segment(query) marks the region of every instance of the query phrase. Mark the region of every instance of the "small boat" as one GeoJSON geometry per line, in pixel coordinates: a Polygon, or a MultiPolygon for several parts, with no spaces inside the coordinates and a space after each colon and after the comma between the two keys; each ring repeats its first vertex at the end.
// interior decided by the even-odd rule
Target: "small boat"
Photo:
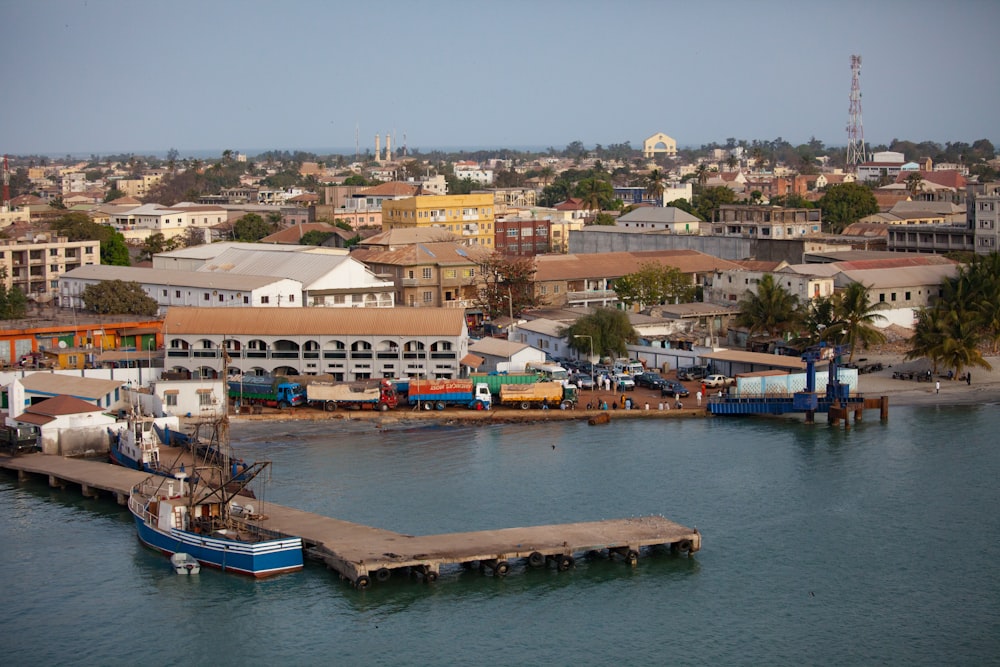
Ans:
{"type": "Polygon", "coordinates": [[[171,563],[177,574],[184,575],[192,575],[200,573],[200,563],[193,557],[189,554],[182,552],[178,552],[171,556],[171,563]]]}
{"type": "MultiPolygon", "coordinates": [[[[139,539],[145,544],[166,554],[186,553],[203,565],[261,578],[303,569],[302,539],[264,528],[262,523],[266,516],[257,508],[253,509],[234,501],[250,482],[270,465],[270,461],[257,461],[241,471],[238,480],[234,479],[231,466],[224,462],[214,470],[205,472],[198,483],[189,482],[187,472],[179,471],[171,478],[152,476],[133,487],[129,495],[128,506],[135,520],[139,539]]],[[[229,434],[225,423],[221,434],[229,434]]],[[[245,503],[245,496],[239,496],[239,502],[245,503]]]]}

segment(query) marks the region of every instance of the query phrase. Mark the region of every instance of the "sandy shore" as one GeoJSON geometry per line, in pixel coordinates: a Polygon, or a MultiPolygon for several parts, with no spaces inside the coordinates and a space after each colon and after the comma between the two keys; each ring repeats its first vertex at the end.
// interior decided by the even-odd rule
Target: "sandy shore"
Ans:
{"type": "MultiPolygon", "coordinates": [[[[906,361],[901,354],[867,354],[865,363],[883,363],[884,369],[880,372],[859,375],[859,392],[868,396],[888,396],[892,405],[955,405],[979,403],[983,404],[1000,402],[1000,357],[988,357],[992,370],[976,368],[971,369],[972,380],[970,384],[963,381],[935,377],[931,382],[895,379],[892,374],[897,371],[925,371],[932,368],[927,360],[906,361]],[[940,382],[940,392],[936,390],[935,382],[940,382]]],[[[939,369],[939,375],[946,374],[946,369],[939,369]]]]}

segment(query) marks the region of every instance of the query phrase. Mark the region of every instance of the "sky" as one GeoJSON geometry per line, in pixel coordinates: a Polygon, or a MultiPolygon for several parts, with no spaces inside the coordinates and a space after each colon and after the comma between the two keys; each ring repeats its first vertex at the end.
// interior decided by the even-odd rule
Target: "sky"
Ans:
{"type": "Polygon", "coordinates": [[[784,139],[796,145],[815,137],[833,147],[847,144],[852,54],[861,54],[862,126],[868,144],[888,143],[893,139],[970,142],[985,137],[1000,146],[1000,3],[996,0],[761,0],[669,1],[617,0],[392,1],[130,0],[1,0],[0,62],[3,66],[0,111],[0,154],[92,154],[217,151],[354,149],[357,131],[361,151],[373,150],[376,132],[410,148],[511,148],[628,143],[637,148],[651,134],[664,131],[683,147],[734,139],[784,139]]]}

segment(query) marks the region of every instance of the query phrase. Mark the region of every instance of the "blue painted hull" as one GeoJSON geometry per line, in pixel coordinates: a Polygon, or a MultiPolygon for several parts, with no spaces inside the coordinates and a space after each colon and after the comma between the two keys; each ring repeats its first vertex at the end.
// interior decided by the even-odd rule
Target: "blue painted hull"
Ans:
{"type": "Polygon", "coordinates": [[[133,513],[139,538],[144,544],[167,554],[182,552],[188,553],[204,565],[260,578],[298,570],[303,568],[303,556],[301,539],[297,537],[282,537],[261,542],[250,543],[230,540],[173,529],[167,533],[154,529],[133,513]]]}

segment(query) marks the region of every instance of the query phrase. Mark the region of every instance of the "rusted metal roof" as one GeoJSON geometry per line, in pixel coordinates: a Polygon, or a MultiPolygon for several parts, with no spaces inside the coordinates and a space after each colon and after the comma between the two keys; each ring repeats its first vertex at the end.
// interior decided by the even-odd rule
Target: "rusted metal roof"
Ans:
{"type": "Polygon", "coordinates": [[[667,250],[659,251],[616,252],[557,255],[541,255],[536,258],[536,281],[572,280],[592,278],[613,278],[635,272],[643,263],[655,263],[676,268],[685,274],[702,273],[718,270],[722,271],[740,268],[734,262],[692,250],[667,250]]]}
{"type": "Polygon", "coordinates": [[[465,313],[462,309],[427,308],[223,308],[171,307],[164,320],[164,335],[261,335],[268,336],[289,335],[341,335],[460,336],[465,330],[465,313]]]}

